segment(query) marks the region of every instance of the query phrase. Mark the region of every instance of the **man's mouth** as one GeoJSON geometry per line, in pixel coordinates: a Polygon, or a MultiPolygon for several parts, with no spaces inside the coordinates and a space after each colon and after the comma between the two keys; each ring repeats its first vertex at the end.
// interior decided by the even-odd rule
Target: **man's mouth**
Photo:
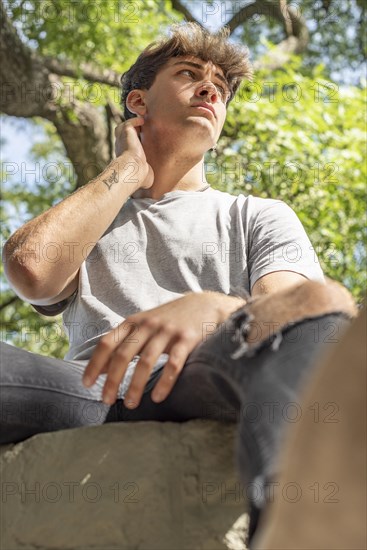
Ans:
{"type": "Polygon", "coordinates": [[[212,105],[207,103],[198,103],[200,104],[193,105],[193,107],[198,108],[211,112],[214,117],[216,118],[215,111],[212,105]]]}

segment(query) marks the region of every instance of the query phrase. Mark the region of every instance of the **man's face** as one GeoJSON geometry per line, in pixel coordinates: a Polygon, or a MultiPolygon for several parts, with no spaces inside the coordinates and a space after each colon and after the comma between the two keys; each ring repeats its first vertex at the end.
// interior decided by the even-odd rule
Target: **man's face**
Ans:
{"type": "Polygon", "coordinates": [[[143,131],[151,134],[150,138],[158,137],[163,132],[168,133],[173,140],[178,132],[186,132],[190,129],[189,135],[193,144],[198,144],[205,150],[213,146],[219,138],[226,117],[226,105],[229,95],[229,88],[222,71],[211,62],[205,62],[198,58],[191,56],[173,57],[160,69],[153,84],[150,89],[144,91],[145,111],[144,116],[146,120],[143,131]]]}

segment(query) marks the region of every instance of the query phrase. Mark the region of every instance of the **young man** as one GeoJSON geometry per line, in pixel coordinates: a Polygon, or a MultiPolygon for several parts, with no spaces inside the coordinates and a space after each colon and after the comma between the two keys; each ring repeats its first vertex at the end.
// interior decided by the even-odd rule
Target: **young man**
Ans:
{"type": "MultiPolygon", "coordinates": [[[[101,175],[51,209],[24,225],[5,243],[6,274],[17,293],[43,314],[52,315],[62,311],[71,346],[65,361],[45,358],[6,346],[3,356],[13,369],[5,368],[1,378],[7,402],[54,400],[62,414],[56,419],[43,419],[32,427],[19,419],[3,420],[2,442],[19,441],[36,433],[89,424],[82,414],[83,403],[93,398],[101,409],[100,423],[125,420],[184,420],[207,417],[232,420],[247,403],[256,403],[262,410],[270,401],[282,404],[293,401],[301,381],[322,349],[330,322],[338,333],[346,323],[345,316],[354,316],[355,306],[347,291],[336,283],[326,284],[310,242],[295,213],[281,201],[232,195],[211,189],[204,178],[204,154],[217,143],[225,120],[227,107],[242,79],[252,77],[246,49],[228,42],[226,32],[214,36],[191,23],[176,27],[171,38],[146,48],[123,78],[123,99],[126,121],[116,128],[116,157],[101,175]],[[50,242],[57,243],[65,253],[53,264],[29,251],[41,250],[50,242]],[[72,398],[79,406],[71,417],[66,409],[72,398]]],[[[273,476],[284,422],[277,409],[270,425],[262,414],[256,424],[240,415],[239,467],[243,481],[255,480],[262,490],[273,476]]],[[[253,499],[252,533],[264,501],[253,499]]]]}

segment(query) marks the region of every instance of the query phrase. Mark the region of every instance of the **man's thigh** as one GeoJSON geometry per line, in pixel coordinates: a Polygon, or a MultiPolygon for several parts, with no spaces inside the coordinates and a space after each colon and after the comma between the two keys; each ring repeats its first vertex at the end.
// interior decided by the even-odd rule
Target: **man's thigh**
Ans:
{"type": "Polygon", "coordinates": [[[1,342],[0,347],[1,364],[0,373],[0,443],[14,443],[22,441],[35,434],[54,431],[82,426],[102,424],[110,419],[118,419],[116,409],[104,404],[100,398],[102,387],[87,389],[82,385],[82,376],[84,369],[81,365],[28,352],[1,342]]]}
{"type": "Polygon", "coordinates": [[[122,420],[131,421],[149,420],[164,421],[175,421],[180,422],[200,418],[204,418],[228,422],[238,422],[240,407],[240,395],[238,389],[231,379],[225,376],[222,371],[214,367],[212,358],[203,358],[186,362],[173,388],[165,400],[156,404],[151,398],[151,392],[162,374],[162,370],[157,372],[155,376],[151,381],[149,390],[144,392],[139,406],[135,409],[128,409],[122,400],[116,401],[119,416],[122,420]]]}

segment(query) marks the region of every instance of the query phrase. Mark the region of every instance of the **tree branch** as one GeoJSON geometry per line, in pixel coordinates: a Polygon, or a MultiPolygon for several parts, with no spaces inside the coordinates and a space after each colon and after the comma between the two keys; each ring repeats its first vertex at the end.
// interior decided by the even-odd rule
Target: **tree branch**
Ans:
{"type": "Polygon", "coordinates": [[[256,1],[240,9],[227,23],[232,34],[237,27],[243,24],[255,15],[265,15],[273,18],[279,21],[283,26],[288,37],[277,45],[274,49],[261,59],[256,61],[254,64],[255,69],[265,68],[273,70],[282,66],[287,62],[292,54],[303,52],[307,47],[309,40],[309,35],[305,20],[292,6],[288,6],[284,0],[280,0],[278,5],[271,0],[254,0],[256,1]]]}
{"type": "Polygon", "coordinates": [[[14,302],[19,301],[20,301],[20,298],[18,296],[14,295],[4,302],[5,303],[0,304],[0,311],[4,310],[7,307],[13,304],[14,302]]]}
{"type": "Polygon", "coordinates": [[[97,83],[106,84],[110,86],[119,87],[120,85],[120,76],[112,70],[106,69],[101,72],[89,64],[82,64],[78,70],[70,63],[61,61],[55,58],[47,57],[43,57],[43,65],[51,72],[60,76],[69,76],[76,79],[82,78],[88,81],[97,83]]]}
{"type": "Polygon", "coordinates": [[[115,125],[119,124],[124,121],[124,117],[122,112],[116,108],[114,104],[108,101],[105,107],[106,118],[108,130],[108,138],[109,154],[112,159],[115,153],[114,148],[114,131],[115,125]]]}
{"type": "Polygon", "coordinates": [[[41,90],[45,90],[49,84],[47,71],[42,65],[30,49],[21,41],[15,28],[7,15],[6,11],[2,2],[0,2],[0,74],[2,82],[0,106],[4,113],[11,115],[24,117],[45,116],[45,100],[41,101],[35,96],[39,95],[41,90]]]}
{"type": "MultiPolygon", "coordinates": [[[[25,117],[33,117],[38,116],[53,122],[62,140],[67,154],[73,165],[77,178],[77,186],[81,186],[99,174],[111,159],[109,152],[107,135],[108,129],[104,115],[99,108],[85,101],[80,101],[74,97],[73,91],[61,81],[56,74],[48,69],[42,57],[38,55],[22,42],[14,26],[8,17],[4,5],[0,1],[0,75],[2,82],[0,101],[0,108],[2,112],[10,116],[25,117]]],[[[58,62],[55,60],[54,69],[58,62]]]]}
{"type": "Polygon", "coordinates": [[[289,36],[293,34],[292,24],[290,18],[286,16],[284,18],[284,14],[286,14],[288,9],[287,4],[287,0],[279,0],[279,4],[280,10],[283,15],[283,17],[285,29],[287,36],[289,36]]]}
{"type": "Polygon", "coordinates": [[[171,2],[172,8],[181,13],[182,13],[187,21],[195,22],[201,26],[203,26],[192,14],[182,3],[180,0],[171,0],[171,2]]]}

